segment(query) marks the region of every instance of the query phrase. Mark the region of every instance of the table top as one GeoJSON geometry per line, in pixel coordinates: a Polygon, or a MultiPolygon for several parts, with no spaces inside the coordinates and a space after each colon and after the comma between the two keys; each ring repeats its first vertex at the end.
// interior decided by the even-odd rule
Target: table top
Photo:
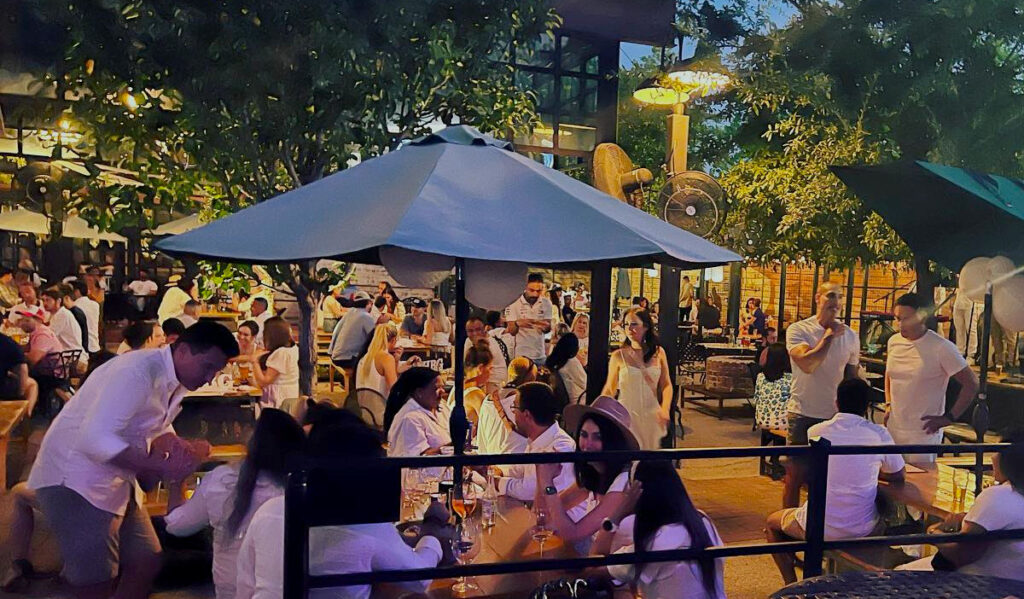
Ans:
{"type": "MultiPolygon", "coordinates": [[[[938,466],[934,464],[908,464],[908,471],[905,475],[905,480],[901,483],[896,482],[880,481],[879,488],[884,495],[891,500],[920,510],[929,515],[943,520],[950,514],[964,510],[955,508],[951,497],[940,496],[938,492],[938,466]],[[922,472],[909,470],[924,470],[922,472]]],[[[966,465],[975,463],[973,456],[966,458],[938,458],[941,462],[949,464],[966,465]]],[[[985,462],[991,465],[991,458],[987,457],[985,462]]]]}
{"type": "Polygon", "coordinates": [[[28,408],[28,401],[24,400],[15,400],[11,401],[0,401],[0,437],[6,436],[10,434],[11,430],[20,423],[22,419],[26,416],[28,408]]]}
{"type": "Polygon", "coordinates": [[[262,390],[258,387],[248,385],[244,386],[233,386],[229,389],[203,388],[188,392],[185,397],[186,399],[201,398],[260,398],[262,395],[262,390]]]}
{"type": "Polygon", "coordinates": [[[840,599],[858,599],[869,597],[876,599],[898,598],[903,599],[933,599],[943,597],[969,597],[973,599],[1003,599],[1013,595],[1024,596],[1024,582],[994,577],[969,575],[955,572],[888,571],[880,572],[866,572],[858,571],[812,578],[788,586],[771,595],[772,599],[806,599],[817,598],[840,599]]]}
{"type": "Polygon", "coordinates": [[[711,343],[699,343],[698,345],[712,351],[728,351],[733,352],[756,353],[757,349],[755,345],[744,346],[739,344],[723,343],[717,343],[713,342],[711,343]]]}

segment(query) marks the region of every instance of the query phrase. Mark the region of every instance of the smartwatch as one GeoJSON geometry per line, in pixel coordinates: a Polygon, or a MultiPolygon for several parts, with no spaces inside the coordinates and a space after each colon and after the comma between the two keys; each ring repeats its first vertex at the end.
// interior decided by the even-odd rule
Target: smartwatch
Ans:
{"type": "Polygon", "coordinates": [[[558,492],[556,487],[554,486],[550,486],[550,485],[545,487],[544,491],[545,495],[556,495],[558,492]]]}
{"type": "Polygon", "coordinates": [[[610,519],[605,518],[602,522],[601,526],[603,530],[607,532],[612,533],[616,532],[617,528],[618,528],[616,524],[610,519]]]}

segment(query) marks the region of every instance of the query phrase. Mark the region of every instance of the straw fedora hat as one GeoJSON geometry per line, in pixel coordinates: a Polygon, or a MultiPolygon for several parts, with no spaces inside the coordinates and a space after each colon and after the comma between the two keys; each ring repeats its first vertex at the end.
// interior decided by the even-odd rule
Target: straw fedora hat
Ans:
{"type": "Polygon", "coordinates": [[[599,396],[591,405],[575,404],[564,407],[563,418],[568,432],[575,433],[583,419],[589,414],[598,414],[607,419],[620,430],[627,444],[627,449],[636,450],[640,449],[638,440],[631,430],[631,420],[629,412],[625,406],[613,398],[606,396],[599,396]]]}

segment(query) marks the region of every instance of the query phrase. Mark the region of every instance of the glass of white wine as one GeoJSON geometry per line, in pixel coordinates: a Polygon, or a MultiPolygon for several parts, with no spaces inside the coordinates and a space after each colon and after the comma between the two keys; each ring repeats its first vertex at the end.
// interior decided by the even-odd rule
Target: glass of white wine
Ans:
{"type": "Polygon", "coordinates": [[[544,546],[548,539],[553,535],[553,531],[549,528],[547,520],[548,515],[545,509],[538,507],[534,507],[535,525],[532,530],[532,537],[539,545],[540,557],[543,557],[544,546]]]}

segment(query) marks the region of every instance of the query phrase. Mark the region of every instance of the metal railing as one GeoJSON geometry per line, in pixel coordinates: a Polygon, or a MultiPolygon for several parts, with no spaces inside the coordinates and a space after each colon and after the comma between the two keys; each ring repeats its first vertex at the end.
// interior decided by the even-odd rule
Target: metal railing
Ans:
{"type": "MultiPolygon", "coordinates": [[[[612,565],[635,564],[773,554],[804,551],[804,578],[820,575],[825,551],[861,547],[944,543],[962,541],[1024,539],[1024,530],[989,531],[982,534],[909,534],[838,540],[824,540],[829,456],[897,454],[975,454],[976,493],[980,493],[984,453],[995,453],[1008,448],[1009,444],[910,445],[894,446],[834,446],[822,439],[803,446],[774,446],[672,449],[639,451],[433,456],[350,461],[343,464],[314,460],[307,461],[302,468],[291,473],[285,495],[284,596],[289,599],[306,598],[309,589],[355,585],[557,570],[575,570],[612,565]],[[317,517],[309,511],[311,490],[309,484],[311,472],[330,472],[343,477],[359,468],[429,468],[496,465],[592,462],[604,459],[628,461],[758,457],[788,456],[804,458],[809,475],[805,540],[773,543],[736,544],[718,547],[645,552],[642,556],[631,553],[600,556],[460,565],[409,570],[394,570],[311,576],[308,570],[309,531],[317,517]]],[[[358,492],[358,481],[354,481],[351,492],[358,492]]]]}

